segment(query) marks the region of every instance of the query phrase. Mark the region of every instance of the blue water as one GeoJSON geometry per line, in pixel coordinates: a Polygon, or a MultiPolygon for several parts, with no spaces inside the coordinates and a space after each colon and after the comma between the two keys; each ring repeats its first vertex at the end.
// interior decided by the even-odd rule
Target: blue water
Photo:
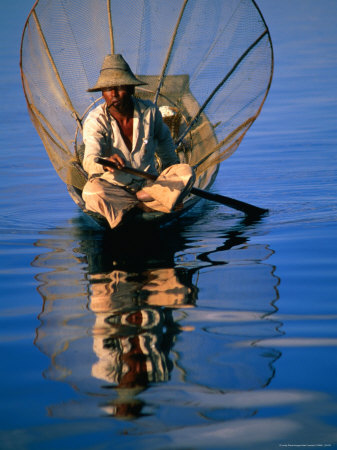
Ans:
{"type": "Polygon", "coordinates": [[[31,4],[23,0],[3,5],[0,30],[1,90],[0,121],[0,287],[1,402],[0,449],[108,449],[112,448],[191,449],[276,449],[284,447],[337,448],[337,300],[336,160],[337,126],[337,2],[333,0],[259,0],[259,5],[271,30],[275,54],[274,83],[261,114],[238,149],[223,165],[213,190],[269,209],[269,215],[252,224],[242,214],[219,205],[201,202],[177,225],[161,231],[115,239],[91,227],[72,201],[58,178],[28,117],[20,82],[18,56],[21,32],[31,4]]]}

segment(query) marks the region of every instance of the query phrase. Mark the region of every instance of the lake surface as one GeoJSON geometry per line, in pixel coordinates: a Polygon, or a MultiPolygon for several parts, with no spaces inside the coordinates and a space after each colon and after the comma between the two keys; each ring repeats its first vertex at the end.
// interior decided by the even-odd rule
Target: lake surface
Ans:
{"type": "Polygon", "coordinates": [[[4,5],[0,32],[1,88],[0,123],[0,276],[1,404],[0,449],[148,449],[270,449],[286,447],[337,448],[337,232],[336,228],[337,66],[337,2],[333,0],[262,0],[258,2],[272,34],[275,54],[275,72],[271,91],[261,114],[235,154],[223,163],[213,191],[270,209],[269,215],[254,223],[245,219],[242,214],[215,204],[200,202],[186,217],[170,228],[143,234],[141,239],[124,235],[112,240],[110,234],[94,229],[75,206],[51,166],[40,141],[28,117],[18,68],[20,37],[31,2],[21,0],[4,5]]]}

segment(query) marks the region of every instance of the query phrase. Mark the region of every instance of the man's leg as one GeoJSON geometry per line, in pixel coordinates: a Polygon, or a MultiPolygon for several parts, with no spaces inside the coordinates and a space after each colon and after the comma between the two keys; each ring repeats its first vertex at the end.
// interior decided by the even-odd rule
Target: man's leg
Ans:
{"type": "Polygon", "coordinates": [[[140,201],[145,202],[147,206],[154,210],[168,213],[172,211],[178,203],[182,201],[184,197],[188,194],[195,181],[195,175],[192,168],[186,164],[176,164],[164,170],[155,181],[137,192],[136,196],[140,201]]]}
{"type": "Polygon", "coordinates": [[[82,195],[83,199],[88,210],[99,213],[107,219],[111,228],[115,228],[119,225],[126,213],[139,204],[139,202],[135,196],[121,187],[111,184],[104,180],[97,178],[95,178],[88,181],[84,187],[82,195]]]}

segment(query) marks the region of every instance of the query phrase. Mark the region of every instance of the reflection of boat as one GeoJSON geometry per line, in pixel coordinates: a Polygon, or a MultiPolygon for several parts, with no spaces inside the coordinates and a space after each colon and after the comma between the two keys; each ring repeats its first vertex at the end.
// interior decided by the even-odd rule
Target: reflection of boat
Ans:
{"type": "MultiPolygon", "coordinates": [[[[149,84],[137,88],[136,95],[144,99],[151,99],[161,107],[169,107],[173,115],[166,118],[176,143],[176,150],[181,161],[194,166],[197,177],[195,187],[208,190],[215,179],[220,162],[233,153],[258,115],[269,90],[273,63],[272,47],[267,27],[254,1],[228,0],[221,2],[221,7],[210,8],[207,2],[183,0],[157,0],[155,9],[150,3],[131,0],[107,1],[84,0],[75,2],[37,0],[27,20],[23,33],[21,49],[21,75],[30,115],[57,173],[67,185],[70,194],[79,206],[84,209],[81,193],[87,177],[82,167],[83,148],[81,135],[82,123],[89,111],[102,100],[86,92],[93,83],[104,56],[109,53],[122,53],[139,77],[149,84]]],[[[185,208],[193,205],[198,198],[191,196],[185,201],[185,208]]],[[[145,213],[144,218],[158,217],[158,213],[145,213]]]]}
{"type": "MultiPolygon", "coordinates": [[[[244,223],[218,237],[220,245],[207,245],[199,240],[192,252],[198,251],[190,261],[188,252],[191,244],[177,225],[162,231],[163,248],[154,245],[149,253],[144,253],[141,243],[132,246],[134,257],[133,261],[124,254],[123,246],[113,245],[107,233],[88,234],[42,239],[35,244],[46,249],[34,262],[34,266],[44,269],[38,277],[40,293],[43,299],[43,308],[39,318],[41,323],[36,333],[36,346],[50,358],[50,366],[44,374],[49,379],[66,382],[82,394],[83,410],[88,415],[96,415],[102,412],[115,416],[134,417],[150,411],[142,397],[156,385],[167,385],[179,376],[193,387],[194,383],[217,391],[261,389],[269,383],[274,374],[273,363],[279,356],[279,352],[259,348],[254,345],[260,338],[277,334],[278,323],[272,320],[277,294],[277,279],[273,274],[274,268],[264,262],[272,253],[263,246],[248,246],[244,223]],[[212,314],[211,301],[205,311],[200,305],[198,284],[206,278],[211,268],[223,270],[221,277],[221,294],[222,312],[212,314]],[[240,284],[243,271],[254,278],[259,288],[254,298],[254,292],[247,292],[244,299],[238,298],[230,286],[240,284]],[[198,320],[202,322],[208,333],[198,332],[198,320]],[[250,342],[249,346],[231,345],[242,340],[250,342]],[[177,253],[187,256],[179,262],[174,258],[177,253]],[[241,252],[239,265],[235,266],[236,252],[241,252]],[[203,362],[218,360],[214,367],[203,362]],[[221,377],[215,368],[222,366],[221,377]]],[[[77,402],[51,406],[52,415],[80,414],[77,402]]]]}

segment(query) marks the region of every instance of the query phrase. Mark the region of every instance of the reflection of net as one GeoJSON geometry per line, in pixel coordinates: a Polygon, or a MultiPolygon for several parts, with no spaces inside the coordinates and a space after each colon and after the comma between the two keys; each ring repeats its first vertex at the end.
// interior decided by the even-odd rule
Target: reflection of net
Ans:
{"type": "Polygon", "coordinates": [[[165,105],[176,108],[181,119],[174,129],[180,159],[197,166],[198,186],[207,187],[213,179],[217,165],[235,151],[246,132],[257,116],[269,89],[272,67],[272,49],[266,26],[253,0],[214,0],[210,8],[208,0],[156,0],[155,4],[141,0],[73,0],[69,3],[62,0],[38,0],[27,21],[22,40],[21,59],[22,79],[31,118],[45,146],[52,163],[62,180],[81,188],[85,180],[80,172],[72,173],[71,162],[76,156],[77,144],[81,144],[81,133],[76,132],[95,99],[86,90],[95,84],[104,56],[111,52],[123,54],[133,71],[149,84],[137,88],[137,96],[157,101],[159,106],[165,105]]]}

